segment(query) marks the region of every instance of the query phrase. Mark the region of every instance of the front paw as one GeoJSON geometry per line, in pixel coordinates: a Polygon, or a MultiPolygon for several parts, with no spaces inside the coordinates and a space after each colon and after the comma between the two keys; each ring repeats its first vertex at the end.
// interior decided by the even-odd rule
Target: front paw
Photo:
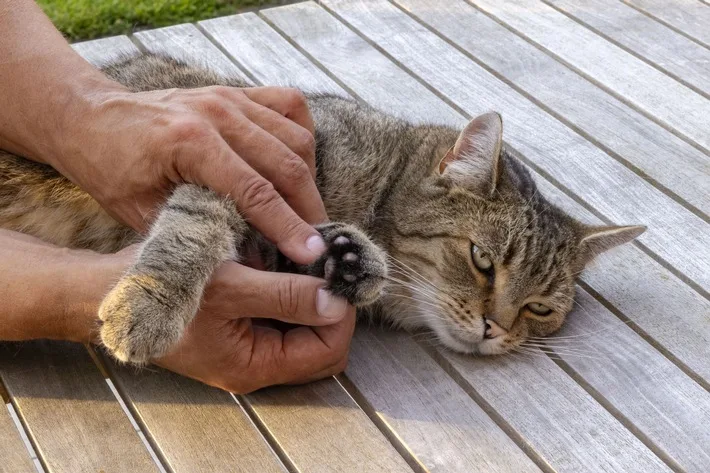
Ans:
{"type": "Polygon", "coordinates": [[[353,306],[362,306],[371,304],[379,298],[386,282],[387,272],[386,254],[361,231],[349,225],[335,224],[329,224],[319,228],[328,246],[326,253],[321,258],[317,264],[317,275],[329,281],[328,288],[333,294],[346,298],[353,306]]]}
{"type": "Polygon", "coordinates": [[[99,310],[99,317],[101,321],[100,336],[103,343],[114,357],[124,362],[142,365],[146,364],[151,360],[165,355],[180,339],[185,329],[187,316],[191,317],[196,309],[192,309],[175,302],[163,284],[155,278],[144,274],[129,274],[123,277],[103,301],[99,310]],[[192,310],[192,314],[185,313],[192,310]]]}

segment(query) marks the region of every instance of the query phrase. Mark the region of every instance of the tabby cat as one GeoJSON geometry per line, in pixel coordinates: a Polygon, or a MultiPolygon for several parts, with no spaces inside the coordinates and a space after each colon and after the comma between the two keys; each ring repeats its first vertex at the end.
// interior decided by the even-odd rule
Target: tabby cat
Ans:
{"type": "MultiPolygon", "coordinates": [[[[444,346],[465,353],[500,354],[510,350],[532,336],[545,336],[560,329],[573,303],[576,276],[595,255],[639,236],[645,227],[592,227],[579,223],[543,198],[527,170],[503,149],[501,116],[490,112],[471,121],[462,131],[442,126],[411,124],[337,95],[307,95],[316,130],[317,184],[332,223],[317,226],[328,246],[327,253],[309,267],[291,263],[251,228],[228,201],[205,188],[187,184],[179,185],[166,202],[131,267],[103,301],[100,311],[102,341],[118,360],[141,364],[166,353],[178,340],[198,309],[203,291],[213,271],[224,261],[238,259],[248,247],[258,249],[271,269],[308,274],[324,278],[333,293],[346,298],[363,314],[378,316],[404,329],[430,329],[444,346]]],[[[111,253],[140,240],[139,235],[110,217],[91,197],[51,168],[0,151],[0,227],[31,234],[58,245],[111,253]]],[[[143,54],[103,68],[107,75],[135,91],[220,85],[243,87],[249,84],[165,57],[143,54]]]]}

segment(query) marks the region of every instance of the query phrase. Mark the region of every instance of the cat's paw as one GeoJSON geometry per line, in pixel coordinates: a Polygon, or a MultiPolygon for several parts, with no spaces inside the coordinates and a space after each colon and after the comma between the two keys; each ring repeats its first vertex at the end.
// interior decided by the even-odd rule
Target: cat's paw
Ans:
{"type": "Polygon", "coordinates": [[[99,310],[99,317],[101,321],[100,336],[103,344],[115,358],[123,362],[142,365],[146,364],[151,360],[165,355],[180,339],[184,331],[187,321],[191,319],[196,309],[175,302],[163,284],[155,278],[144,274],[128,274],[121,279],[103,301],[99,310]]]}
{"type": "Polygon", "coordinates": [[[334,294],[345,298],[355,306],[364,306],[372,303],[380,297],[387,275],[387,265],[386,254],[361,231],[349,225],[335,224],[328,224],[318,228],[322,233],[328,247],[327,251],[319,261],[320,270],[318,276],[328,280],[328,289],[334,294]]]}

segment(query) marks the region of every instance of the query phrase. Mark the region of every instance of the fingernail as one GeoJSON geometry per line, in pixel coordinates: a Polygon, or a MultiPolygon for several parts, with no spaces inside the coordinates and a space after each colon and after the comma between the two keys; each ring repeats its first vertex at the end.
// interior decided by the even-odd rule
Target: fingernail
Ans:
{"type": "Polygon", "coordinates": [[[317,294],[316,308],[320,317],[335,321],[342,319],[347,314],[348,304],[345,299],[333,295],[325,289],[319,288],[317,294]]]}
{"type": "Polygon", "coordinates": [[[307,248],[313,253],[317,256],[322,255],[326,250],[326,245],[323,239],[320,235],[313,235],[307,239],[306,244],[307,248]]]}

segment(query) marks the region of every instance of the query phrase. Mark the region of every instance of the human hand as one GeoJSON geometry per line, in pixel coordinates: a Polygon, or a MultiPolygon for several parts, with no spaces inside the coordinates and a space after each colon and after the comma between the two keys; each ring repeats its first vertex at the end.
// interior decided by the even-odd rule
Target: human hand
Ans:
{"type": "Polygon", "coordinates": [[[174,185],[185,182],[202,185],[234,199],[237,207],[250,223],[292,260],[304,264],[312,262],[323,250],[322,241],[310,224],[324,222],[327,217],[314,180],[315,168],[313,125],[304,97],[297,90],[271,87],[241,89],[216,86],[200,89],[179,89],[134,93],[118,90],[99,95],[88,110],[77,108],[61,133],[63,142],[49,163],[89,193],[115,217],[139,231],[144,231],[154,216],[157,205],[165,199],[174,185]]]}
{"type": "Polygon", "coordinates": [[[217,387],[237,393],[247,393],[263,387],[278,384],[301,383],[330,376],[344,370],[355,323],[355,310],[343,300],[329,295],[322,287],[325,281],[307,276],[266,272],[242,266],[236,263],[226,263],[215,274],[206,292],[203,305],[176,348],[171,353],[155,362],[159,366],[217,387]],[[290,323],[304,325],[282,332],[249,317],[273,318],[290,323]],[[324,306],[329,297],[332,302],[328,308],[324,306]],[[331,314],[329,319],[319,313],[331,314]]]}

